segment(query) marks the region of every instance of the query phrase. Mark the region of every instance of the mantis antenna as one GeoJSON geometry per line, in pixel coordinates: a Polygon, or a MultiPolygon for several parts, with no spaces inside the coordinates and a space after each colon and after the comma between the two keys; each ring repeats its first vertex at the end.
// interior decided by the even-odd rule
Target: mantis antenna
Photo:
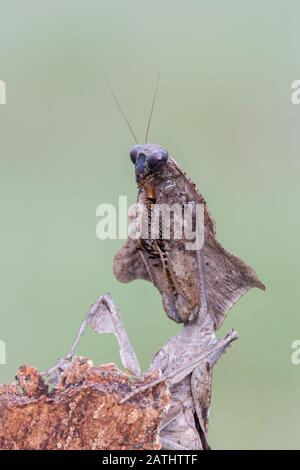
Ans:
{"type": "Polygon", "coordinates": [[[104,72],[102,72],[105,79],[118,109],[120,112],[132,135],[136,143],[138,143],[138,141],[131,125],[123,110],[115,93],[113,89],[109,80],[104,72]]]}
{"type": "Polygon", "coordinates": [[[156,85],[152,102],[149,119],[148,120],[147,128],[146,132],[145,143],[147,143],[152,117],[153,112],[156,98],[158,90],[159,83],[160,79],[161,71],[159,71],[156,83],[156,85]]]}

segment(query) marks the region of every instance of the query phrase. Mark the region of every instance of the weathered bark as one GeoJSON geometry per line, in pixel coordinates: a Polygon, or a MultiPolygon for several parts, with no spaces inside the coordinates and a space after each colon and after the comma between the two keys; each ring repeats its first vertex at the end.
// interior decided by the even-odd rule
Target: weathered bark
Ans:
{"type": "MultiPolygon", "coordinates": [[[[34,368],[27,366],[21,366],[16,377],[17,381],[11,385],[0,385],[0,449],[7,449],[99,449],[103,450],[122,449],[160,449],[159,426],[169,407],[169,394],[167,385],[163,382],[138,394],[123,404],[119,402],[135,388],[128,375],[118,370],[114,364],[107,364],[96,367],[87,358],[74,358],[68,370],[61,375],[60,383],[51,390],[44,382],[38,371],[34,368]]],[[[156,372],[143,381],[141,385],[158,377],[156,372]]]]}

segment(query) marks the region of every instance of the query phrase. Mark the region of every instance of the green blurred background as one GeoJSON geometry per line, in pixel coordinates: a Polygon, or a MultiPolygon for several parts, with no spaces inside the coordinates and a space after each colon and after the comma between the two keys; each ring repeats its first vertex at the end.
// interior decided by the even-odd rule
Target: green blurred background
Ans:
{"type": "MultiPolygon", "coordinates": [[[[300,367],[291,364],[291,341],[300,338],[299,261],[299,154],[300,106],[291,104],[291,81],[300,78],[299,55],[299,1],[178,1],[112,0],[108,1],[0,0],[0,78],[7,84],[7,105],[0,105],[0,231],[1,249],[0,285],[1,307],[0,339],[7,343],[7,365],[0,367],[0,382],[10,382],[20,364],[28,362],[44,370],[65,354],[88,307],[100,294],[109,291],[119,306],[129,335],[145,370],[154,354],[178,329],[164,314],[158,292],[147,282],[119,285],[112,273],[112,257],[123,241],[99,241],[96,237],[96,207],[102,202],[117,204],[119,195],[128,195],[130,204],[135,201],[136,193],[133,170],[128,154],[133,141],[116,108],[101,72],[106,71],[135,130],[142,141],[158,70],[163,69],[150,140],[165,146],[197,184],[216,220],[218,237],[225,247],[253,266],[267,287],[266,293],[254,290],[244,296],[232,310],[219,335],[234,327],[241,337],[215,368],[209,439],[212,448],[299,448],[300,387],[300,367]]],[[[79,353],[92,357],[95,363],[114,361],[120,365],[115,338],[88,331],[80,344],[79,353]]]]}

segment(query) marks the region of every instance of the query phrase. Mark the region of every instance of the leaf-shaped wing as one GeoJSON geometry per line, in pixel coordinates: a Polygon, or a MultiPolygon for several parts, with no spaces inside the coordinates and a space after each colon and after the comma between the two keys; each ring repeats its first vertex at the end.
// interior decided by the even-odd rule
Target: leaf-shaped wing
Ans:
{"type": "Polygon", "coordinates": [[[228,312],[238,299],[246,292],[253,287],[257,287],[264,290],[265,287],[258,278],[255,272],[245,263],[237,257],[225,250],[212,234],[207,235],[202,251],[204,284],[209,313],[214,321],[215,329],[220,328],[228,312]]]}
{"type": "Polygon", "coordinates": [[[114,258],[113,265],[113,272],[117,279],[121,282],[129,282],[138,279],[146,280],[150,281],[150,278],[139,249],[137,247],[137,242],[129,237],[124,245],[116,254],[114,258]]]}

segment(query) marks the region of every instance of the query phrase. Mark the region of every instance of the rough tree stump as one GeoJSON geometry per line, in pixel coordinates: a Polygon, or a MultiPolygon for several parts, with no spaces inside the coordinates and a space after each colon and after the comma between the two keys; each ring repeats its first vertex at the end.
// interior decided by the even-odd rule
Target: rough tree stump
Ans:
{"type": "MultiPolygon", "coordinates": [[[[0,385],[0,448],[5,450],[32,449],[60,449],[71,450],[86,449],[103,450],[150,449],[157,450],[161,448],[159,437],[159,426],[169,407],[169,394],[167,385],[163,382],[136,395],[131,399],[120,406],[119,401],[131,392],[134,386],[129,376],[120,370],[113,364],[107,364],[97,367],[87,358],[74,358],[68,370],[61,375],[60,383],[51,390],[44,382],[37,369],[27,366],[21,366],[16,377],[17,381],[11,385],[0,385]]],[[[157,373],[153,373],[140,385],[157,378],[157,373]]]]}

